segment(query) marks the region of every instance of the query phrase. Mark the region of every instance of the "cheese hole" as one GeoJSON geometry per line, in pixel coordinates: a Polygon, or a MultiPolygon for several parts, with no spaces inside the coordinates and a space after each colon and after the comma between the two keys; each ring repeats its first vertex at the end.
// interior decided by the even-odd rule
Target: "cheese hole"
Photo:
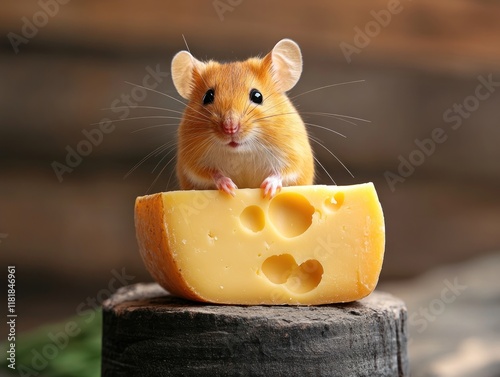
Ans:
{"type": "Polygon", "coordinates": [[[262,271],[267,278],[273,283],[278,284],[283,284],[288,281],[289,277],[292,273],[297,267],[295,260],[290,254],[283,254],[269,257],[263,262],[262,267],[262,271]]]}
{"type": "Polygon", "coordinates": [[[321,263],[314,259],[310,259],[303,263],[299,266],[291,273],[286,285],[289,290],[298,293],[305,293],[310,291],[317,287],[322,280],[322,276],[324,271],[321,263]]]}
{"type": "Polygon", "coordinates": [[[282,284],[290,291],[297,293],[306,293],[313,290],[320,284],[324,270],[320,262],[315,259],[310,259],[298,266],[294,258],[289,254],[282,254],[269,257],[264,262],[261,269],[265,276],[274,284],[282,284]]]}
{"type": "Polygon", "coordinates": [[[279,194],[272,199],[269,208],[269,219],[278,231],[284,236],[289,238],[296,237],[304,233],[312,224],[312,217],[315,211],[314,207],[310,203],[304,196],[299,194],[290,192],[279,194]]]}
{"type": "Polygon", "coordinates": [[[264,228],[265,224],[265,215],[262,209],[256,205],[252,205],[245,208],[240,215],[240,220],[242,225],[254,232],[259,232],[264,228]]]}
{"type": "Polygon", "coordinates": [[[328,197],[324,202],[325,208],[331,211],[336,211],[340,209],[340,208],[343,204],[345,196],[343,192],[339,192],[335,194],[334,193],[333,197],[328,197]]]}

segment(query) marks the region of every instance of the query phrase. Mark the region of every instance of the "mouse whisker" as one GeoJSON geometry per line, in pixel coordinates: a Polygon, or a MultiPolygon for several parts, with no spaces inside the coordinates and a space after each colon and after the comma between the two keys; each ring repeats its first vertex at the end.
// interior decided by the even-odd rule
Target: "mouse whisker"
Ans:
{"type": "Polygon", "coordinates": [[[125,174],[124,179],[128,178],[135,170],[147,160],[155,155],[157,155],[161,153],[171,147],[175,145],[175,143],[169,142],[170,143],[165,143],[155,149],[149,153],[144,157],[137,163],[125,174]]]}
{"type": "Polygon", "coordinates": [[[152,170],[151,173],[154,173],[155,171],[158,167],[169,154],[170,154],[172,150],[175,150],[174,149],[167,151],[167,152],[158,162],[152,170]]]}
{"type": "Polygon", "coordinates": [[[184,105],[186,105],[186,103],[179,99],[174,97],[167,94],[154,89],[137,84],[127,81],[125,81],[126,84],[141,88],[167,97],[180,103],[184,105]]]}
{"type": "MultiPolygon", "coordinates": [[[[263,109],[264,114],[266,112],[267,112],[275,107],[279,106],[287,101],[286,100],[286,99],[266,109],[263,109]]],[[[257,105],[246,115],[249,116],[257,107],[258,109],[258,105],[257,105]]],[[[269,98],[276,94],[277,93],[272,93],[266,98],[269,98]]],[[[253,117],[250,117],[248,120],[250,121],[253,117]]]]}
{"type": "Polygon", "coordinates": [[[199,118],[199,117],[188,114],[185,114],[184,116],[185,120],[196,122],[202,122],[203,124],[212,123],[212,121],[211,119],[207,119],[199,118]]]}
{"type": "Polygon", "coordinates": [[[167,111],[176,113],[180,114],[184,114],[182,113],[184,112],[176,110],[162,107],[148,106],[116,106],[118,107],[107,108],[103,108],[100,110],[106,110],[125,109],[150,109],[167,111]]]}
{"type": "Polygon", "coordinates": [[[327,175],[330,178],[334,185],[337,185],[335,181],[327,170],[319,160],[319,159],[314,156],[313,157],[314,159],[320,166],[327,175]]]}
{"type": "MultiPolygon", "coordinates": [[[[270,94],[268,95],[270,96],[265,97],[264,100],[265,101],[277,94],[278,93],[274,92],[270,94]]],[[[248,114],[245,114],[248,116],[257,108],[260,106],[256,104],[255,105],[252,109],[248,114]]],[[[263,111],[265,112],[271,109],[276,106],[278,105],[276,103],[275,105],[270,107],[271,108],[265,109],[264,107],[263,111]]],[[[248,108],[251,103],[249,101],[249,105],[246,107],[248,108]]]]}
{"type": "Polygon", "coordinates": [[[133,83],[126,81],[124,82],[130,85],[142,88],[167,97],[180,103],[187,107],[188,107],[199,114],[205,117],[207,116],[188,104],[174,97],[151,88],[146,87],[133,83]]]}
{"type": "Polygon", "coordinates": [[[259,156],[259,158],[262,158],[262,155],[256,146],[258,146],[265,151],[264,157],[265,157],[267,161],[269,166],[274,166],[277,164],[272,161],[271,157],[277,158],[279,160],[278,165],[285,165],[284,161],[276,155],[275,151],[269,146],[263,143],[261,140],[271,141],[275,144],[279,144],[281,140],[277,137],[270,135],[265,135],[260,129],[256,132],[259,133],[261,137],[255,140],[254,139],[255,147],[255,153],[253,154],[253,158],[257,158],[254,156],[259,156]]]}
{"type": "Polygon", "coordinates": [[[179,124],[177,123],[168,123],[166,124],[162,124],[154,125],[146,127],[132,131],[131,132],[131,133],[135,133],[143,131],[150,129],[162,127],[175,126],[179,124]]]}
{"type": "MultiPolygon", "coordinates": [[[[243,112],[244,115],[248,115],[246,113],[251,104],[251,103],[249,100],[243,112]]],[[[253,87],[253,83],[255,79],[253,76],[249,86],[252,87],[253,87]]],[[[256,106],[250,111],[252,112],[255,108],[256,106]]]]}
{"type": "MultiPolygon", "coordinates": [[[[150,193],[149,192],[156,183],[165,169],[166,169],[171,162],[175,160],[176,156],[175,154],[165,165],[160,171],[152,183],[147,190],[147,193],[150,193]]],[[[165,155],[160,161],[160,162],[166,158],[170,153],[171,152],[169,152],[165,154],[165,155]]],[[[156,170],[156,167],[155,168],[156,170]]]]}
{"type": "MultiPolygon", "coordinates": [[[[185,114],[183,113],[185,112],[176,110],[163,107],[147,106],[136,106],[132,107],[126,106],[118,106],[120,107],[108,108],[104,108],[100,110],[104,110],[125,109],[131,108],[136,109],[149,109],[167,111],[179,114],[185,114]]],[[[203,118],[197,117],[192,115],[186,114],[185,116],[195,120],[198,120],[205,121],[210,119],[207,115],[203,114],[203,118]]]]}
{"type": "MultiPolygon", "coordinates": [[[[288,99],[291,100],[300,96],[321,90],[342,85],[364,82],[366,80],[354,80],[356,81],[351,81],[347,82],[339,83],[332,84],[309,90],[305,92],[300,93],[294,96],[284,100],[274,105],[269,108],[265,109],[265,111],[268,111],[275,107],[279,106],[287,101],[288,99]]],[[[370,121],[364,119],[351,117],[354,119],[356,119],[361,121],[370,122],[370,121]]],[[[351,118],[348,116],[343,116],[339,114],[335,114],[340,118],[344,117],[349,118],[351,118]]],[[[327,114],[329,113],[317,113],[313,115],[320,115],[327,114]]],[[[352,123],[350,122],[346,121],[348,123],[352,123]]]]}
{"type": "MultiPolygon", "coordinates": [[[[202,150],[207,148],[205,147],[213,147],[211,146],[215,144],[214,143],[211,137],[208,137],[204,139],[200,142],[200,138],[195,135],[192,135],[184,138],[184,142],[183,147],[184,148],[191,150],[196,150],[194,149],[202,150]]],[[[196,156],[194,155],[191,157],[193,158],[196,156]]]]}
{"type": "Polygon", "coordinates": [[[252,122],[260,121],[261,120],[271,118],[273,117],[287,115],[296,114],[296,112],[289,112],[285,113],[279,113],[258,118],[252,120],[252,122]]]}
{"type": "Polygon", "coordinates": [[[303,123],[306,125],[315,127],[326,130],[333,133],[345,138],[347,137],[345,135],[341,133],[331,129],[327,127],[316,124],[310,123],[303,123]]]}
{"type": "MultiPolygon", "coordinates": [[[[169,178],[167,184],[165,188],[165,191],[169,191],[169,188],[171,180],[173,175],[176,170],[175,168],[173,169],[172,170],[169,176],[169,178]]],[[[176,157],[178,156],[174,155],[175,158],[178,158],[176,157]]]]}
{"type": "MultiPolygon", "coordinates": [[[[358,126],[358,124],[352,121],[346,119],[333,116],[327,116],[330,118],[346,123],[350,124],[354,126],[358,126]]],[[[304,114],[309,114],[307,113],[301,113],[304,114]]]]}
{"type": "Polygon", "coordinates": [[[351,176],[353,179],[354,177],[354,176],[351,172],[339,158],[328,148],[315,137],[311,136],[310,135],[310,140],[314,141],[315,142],[331,154],[344,168],[351,176]]]}
{"type": "Polygon", "coordinates": [[[329,88],[338,86],[351,84],[364,82],[367,80],[355,80],[351,81],[327,85],[313,89],[300,93],[289,98],[292,99],[317,91],[329,88]]]}
{"type": "MultiPolygon", "coordinates": [[[[365,119],[338,114],[322,112],[300,112],[300,114],[306,114],[322,116],[327,116],[350,124],[357,125],[357,124],[348,120],[343,118],[352,119],[367,122],[372,122],[365,119]]],[[[338,86],[363,82],[366,80],[357,80],[353,81],[332,84],[309,90],[305,92],[300,93],[288,99],[291,100],[300,96],[311,93],[317,91],[338,86]]],[[[287,101],[285,98],[284,100],[264,110],[265,112],[270,110],[275,107],[279,106],[287,101]]],[[[253,116],[248,119],[252,120],[253,116]]]]}
{"type": "MultiPolygon", "coordinates": [[[[179,120],[183,119],[181,117],[161,116],[157,115],[159,116],[151,116],[133,117],[121,119],[110,120],[111,123],[116,123],[131,120],[150,119],[175,119],[179,120]]],[[[96,123],[89,124],[93,126],[98,125],[101,123],[99,122],[97,123],[96,123]]]]}
{"type": "Polygon", "coordinates": [[[250,103],[245,110],[244,114],[249,117],[248,119],[249,121],[254,117],[249,115],[253,114],[251,113],[260,105],[255,104],[253,108],[251,109],[249,113],[246,113],[246,110],[247,112],[249,105],[250,107],[250,103]]]}
{"type": "Polygon", "coordinates": [[[369,120],[357,117],[339,114],[334,113],[320,112],[301,112],[301,114],[304,114],[322,116],[329,117],[338,119],[339,118],[344,118],[356,120],[368,123],[372,122],[369,120]]]}

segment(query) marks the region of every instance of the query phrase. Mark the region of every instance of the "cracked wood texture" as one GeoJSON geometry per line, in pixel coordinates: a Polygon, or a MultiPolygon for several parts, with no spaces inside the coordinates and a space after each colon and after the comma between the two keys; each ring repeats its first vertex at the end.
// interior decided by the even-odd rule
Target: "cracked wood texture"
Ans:
{"type": "Polygon", "coordinates": [[[286,376],[364,376],[368,377],[397,376],[409,376],[407,353],[407,311],[402,301],[386,293],[376,291],[366,298],[352,303],[317,306],[235,306],[196,303],[173,297],[156,284],[152,283],[132,285],[121,289],[103,304],[103,338],[102,375],[106,377],[125,376],[286,376]]]}

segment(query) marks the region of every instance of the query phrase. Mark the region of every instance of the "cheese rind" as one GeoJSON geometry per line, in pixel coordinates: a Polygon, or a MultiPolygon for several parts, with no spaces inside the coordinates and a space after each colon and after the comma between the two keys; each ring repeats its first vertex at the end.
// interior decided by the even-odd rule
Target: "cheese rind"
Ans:
{"type": "Polygon", "coordinates": [[[382,266],[385,243],[385,230],[382,210],[373,183],[348,186],[299,186],[285,187],[273,199],[263,198],[261,189],[238,189],[233,197],[215,190],[176,191],[145,196],[137,198],[135,209],[136,230],[140,253],[147,268],[156,281],[172,294],[192,300],[229,304],[275,304],[312,305],[354,301],[363,298],[375,289],[382,266]]]}

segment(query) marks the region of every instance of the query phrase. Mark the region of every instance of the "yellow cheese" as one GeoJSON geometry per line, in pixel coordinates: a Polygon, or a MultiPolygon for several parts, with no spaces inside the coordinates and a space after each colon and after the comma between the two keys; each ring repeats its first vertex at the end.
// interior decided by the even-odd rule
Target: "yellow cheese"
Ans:
{"type": "Polygon", "coordinates": [[[229,304],[302,304],[311,305],[353,301],[363,298],[372,292],[377,284],[383,261],[385,238],[383,214],[373,183],[348,186],[303,186],[285,187],[271,200],[262,197],[262,189],[238,189],[233,197],[215,190],[176,191],[145,196],[137,198],[135,209],[135,223],[140,252],[147,268],[156,281],[171,293],[192,300],[229,304]]]}

